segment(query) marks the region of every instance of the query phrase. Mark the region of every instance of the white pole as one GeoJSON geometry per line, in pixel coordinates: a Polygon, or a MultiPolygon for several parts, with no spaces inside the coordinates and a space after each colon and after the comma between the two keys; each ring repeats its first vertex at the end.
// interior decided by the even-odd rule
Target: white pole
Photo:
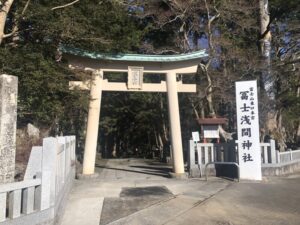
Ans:
{"type": "Polygon", "coordinates": [[[97,70],[93,73],[93,77],[90,88],[90,97],[88,117],[86,137],[85,144],[84,158],[83,165],[83,175],[89,175],[94,174],[95,168],[96,150],[97,146],[98,132],[99,123],[102,92],[103,71],[97,70]]]}
{"type": "Polygon", "coordinates": [[[174,164],[173,165],[174,173],[177,174],[183,174],[184,172],[183,152],[182,147],[181,129],[180,124],[180,117],[179,110],[178,95],[177,90],[176,73],[172,72],[168,72],[166,76],[167,86],[168,106],[169,112],[169,116],[171,131],[171,139],[173,155],[173,160],[174,164]]]}

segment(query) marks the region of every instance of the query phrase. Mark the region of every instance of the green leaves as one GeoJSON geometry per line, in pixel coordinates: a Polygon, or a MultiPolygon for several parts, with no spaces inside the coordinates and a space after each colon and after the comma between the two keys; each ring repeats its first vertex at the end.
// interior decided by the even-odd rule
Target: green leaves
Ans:
{"type": "MultiPolygon", "coordinates": [[[[87,111],[86,98],[80,98],[86,95],[81,92],[81,95],[76,95],[68,90],[68,81],[76,76],[73,72],[67,69],[66,64],[55,62],[58,45],[62,43],[68,45],[105,52],[120,51],[130,51],[138,46],[142,32],[136,26],[136,22],[128,17],[126,9],[122,6],[106,0],[101,1],[92,0],[88,3],[81,1],[71,6],[55,10],[51,10],[53,7],[66,4],[65,0],[52,1],[36,0],[31,0],[25,13],[21,16],[22,12],[27,1],[23,0],[19,1],[15,1],[7,22],[7,29],[12,29],[13,26],[18,26],[18,39],[8,38],[0,48],[0,72],[19,76],[19,124],[30,122],[44,126],[51,126],[54,119],[58,120],[63,117],[65,113],[71,113],[77,110],[82,111],[87,111]],[[77,97],[83,102],[78,103],[77,97]]],[[[70,121],[76,118],[63,118],[70,121]]]]}
{"type": "MultiPolygon", "coordinates": [[[[220,16],[210,24],[211,37],[214,50],[210,48],[212,63],[208,70],[212,79],[214,103],[217,114],[232,117],[232,110],[224,110],[223,104],[230,105],[234,96],[234,80],[259,78],[262,68],[258,54],[258,4],[256,0],[244,1],[225,0],[207,1],[207,8],[203,1],[129,1],[128,5],[116,3],[119,1],[99,0],[80,1],[71,6],[55,10],[50,10],[54,7],[70,2],[65,0],[50,1],[46,0],[31,0],[26,11],[21,15],[28,0],[15,1],[6,22],[6,33],[11,32],[16,25],[19,32],[4,41],[0,47],[0,72],[19,76],[19,98],[18,113],[20,125],[31,122],[37,125],[49,127],[58,122],[61,130],[73,133],[82,132],[88,108],[87,104],[88,92],[68,91],[68,80],[77,80],[78,72],[70,71],[64,61],[56,62],[57,47],[61,44],[99,52],[139,52],[170,54],[194,50],[198,48],[209,48],[209,40],[208,21],[214,16],[220,16]]],[[[271,17],[276,19],[271,27],[273,44],[272,72],[278,79],[277,107],[283,107],[287,117],[295,119],[299,117],[298,100],[295,96],[295,91],[299,85],[299,80],[296,75],[299,70],[299,62],[293,63],[299,51],[297,26],[299,18],[299,4],[292,0],[269,0],[271,17]],[[289,51],[285,56],[277,57],[281,49],[289,51]]],[[[106,135],[113,135],[131,138],[136,142],[145,142],[148,132],[163,131],[162,125],[167,122],[166,102],[164,94],[143,94],[105,93],[102,103],[101,119],[101,131],[106,135]]],[[[181,99],[181,114],[185,115],[183,121],[183,129],[188,134],[191,127],[195,126],[192,110],[188,98],[184,95],[181,99]]],[[[194,97],[196,108],[207,114],[206,104],[201,102],[207,93],[207,83],[205,74],[200,74],[200,86],[202,92],[194,97]]]]}
{"type": "Polygon", "coordinates": [[[155,143],[153,134],[154,130],[161,132],[163,123],[167,123],[168,115],[167,117],[166,95],[161,93],[130,93],[120,92],[122,93],[104,92],[103,96],[101,112],[101,123],[100,121],[101,132],[106,136],[114,135],[119,139],[124,141],[128,140],[130,146],[142,146],[148,143],[148,133],[151,133],[152,143],[155,143]],[[160,105],[160,104],[161,100],[163,103],[163,110],[160,105]]]}

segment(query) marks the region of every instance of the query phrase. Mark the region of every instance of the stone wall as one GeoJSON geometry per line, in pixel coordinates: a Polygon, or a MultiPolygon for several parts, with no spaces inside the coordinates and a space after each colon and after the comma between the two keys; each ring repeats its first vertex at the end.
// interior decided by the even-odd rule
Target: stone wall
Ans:
{"type": "Polygon", "coordinates": [[[0,184],[0,225],[54,225],[59,224],[62,217],[69,193],[72,187],[75,176],[75,151],[76,141],[74,136],[66,136],[68,137],[47,138],[43,139],[43,145],[38,147],[33,147],[23,181],[5,184],[0,184]]]}
{"type": "Polygon", "coordinates": [[[17,99],[18,79],[17,77],[8,75],[0,75],[0,183],[14,182],[15,165],[16,145],[16,131],[17,109],[17,99]]]}
{"type": "Polygon", "coordinates": [[[300,159],[294,161],[285,163],[273,164],[262,165],[262,172],[263,176],[278,176],[290,174],[295,173],[300,171],[300,159]]]}

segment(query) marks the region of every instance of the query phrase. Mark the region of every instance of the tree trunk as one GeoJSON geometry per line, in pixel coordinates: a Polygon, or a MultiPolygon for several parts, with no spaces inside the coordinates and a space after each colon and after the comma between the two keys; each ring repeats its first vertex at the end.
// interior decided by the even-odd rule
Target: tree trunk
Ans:
{"type": "Polygon", "coordinates": [[[298,126],[296,137],[296,141],[299,142],[300,142],[300,123],[299,121],[298,126]]]}
{"type": "Polygon", "coordinates": [[[112,153],[112,157],[115,158],[117,157],[117,139],[115,133],[113,137],[113,142],[112,147],[113,145],[112,153]]]}
{"type": "Polygon", "coordinates": [[[215,118],[216,116],[215,110],[213,104],[213,94],[212,81],[210,76],[207,70],[206,73],[208,83],[208,86],[206,92],[206,97],[208,104],[209,109],[209,113],[212,118],[215,118]]]}
{"type": "Polygon", "coordinates": [[[264,89],[270,100],[274,100],[275,96],[274,89],[274,81],[272,77],[271,70],[271,41],[270,22],[270,18],[268,8],[268,0],[259,0],[260,20],[260,54],[263,59],[262,64],[262,80],[264,87],[264,89]]]}
{"type": "Polygon", "coordinates": [[[160,108],[162,123],[163,136],[165,140],[165,142],[169,142],[167,141],[169,140],[167,127],[165,123],[165,119],[163,111],[164,106],[163,105],[163,100],[161,94],[160,97],[160,108]]]}
{"type": "Polygon", "coordinates": [[[268,0],[259,0],[260,20],[260,55],[262,59],[261,66],[262,64],[262,74],[261,78],[264,90],[266,94],[267,100],[266,120],[264,125],[266,128],[266,133],[272,136],[276,139],[281,150],[285,147],[284,127],[282,126],[281,119],[281,110],[276,110],[275,101],[275,84],[274,80],[272,76],[271,67],[271,42],[270,21],[270,17],[268,9],[268,0]]]}
{"type": "Polygon", "coordinates": [[[15,0],[7,0],[7,2],[6,0],[1,8],[0,13],[0,44],[1,44],[5,36],[4,32],[6,23],[7,16],[9,12],[14,1],[15,0]]]}
{"type": "Polygon", "coordinates": [[[260,44],[261,55],[265,57],[265,58],[269,58],[270,57],[271,45],[271,33],[269,29],[270,18],[268,10],[268,0],[259,0],[260,16],[260,33],[261,37],[260,44]]]}
{"type": "Polygon", "coordinates": [[[277,119],[277,132],[276,132],[278,136],[277,141],[278,141],[279,151],[284,151],[287,147],[286,143],[285,145],[286,139],[286,133],[285,129],[282,125],[282,112],[280,112],[283,110],[281,110],[279,111],[278,111],[276,119],[277,119]]]}
{"type": "Polygon", "coordinates": [[[161,151],[163,148],[163,143],[162,138],[160,134],[158,134],[159,148],[161,151]]]}

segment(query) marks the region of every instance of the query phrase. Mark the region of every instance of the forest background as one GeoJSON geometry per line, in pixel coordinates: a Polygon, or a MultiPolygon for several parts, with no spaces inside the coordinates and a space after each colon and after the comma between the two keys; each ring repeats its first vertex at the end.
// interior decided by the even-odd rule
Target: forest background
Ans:
{"type": "MultiPolygon", "coordinates": [[[[200,62],[198,71],[194,78],[197,84],[197,94],[179,94],[182,132],[185,148],[192,132],[200,129],[196,119],[211,117],[226,117],[229,123],[221,131],[222,141],[227,141],[233,138],[236,130],[234,81],[258,79],[259,88],[259,105],[261,136],[262,141],[268,137],[274,138],[280,150],[300,145],[300,75],[299,71],[300,53],[300,13],[298,1],[294,0],[151,0],[77,0],[73,1],[63,0],[50,1],[46,0],[0,0],[0,73],[19,76],[18,127],[20,130],[29,123],[33,124],[48,135],[77,135],[79,151],[82,151],[87,114],[89,93],[68,90],[69,80],[88,79],[90,75],[68,69],[67,64],[59,50],[60,45],[107,53],[176,54],[205,49],[210,56],[200,62]]],[[[99,146],[103,156],[122,155],[122,150],[143,149],[142,155],[146,156],[148,151],[154,148],[162,149],[169,144],[169,131],[166,96],[162,93],[151,93],[135,94],[107,92],[103,94],[101,113],[99,146]]],[[[105,74],[109,79],[123,79],[125,74],[105,74]]],[[[164,78],[153,76],[154,80],[164,78]]]]}

